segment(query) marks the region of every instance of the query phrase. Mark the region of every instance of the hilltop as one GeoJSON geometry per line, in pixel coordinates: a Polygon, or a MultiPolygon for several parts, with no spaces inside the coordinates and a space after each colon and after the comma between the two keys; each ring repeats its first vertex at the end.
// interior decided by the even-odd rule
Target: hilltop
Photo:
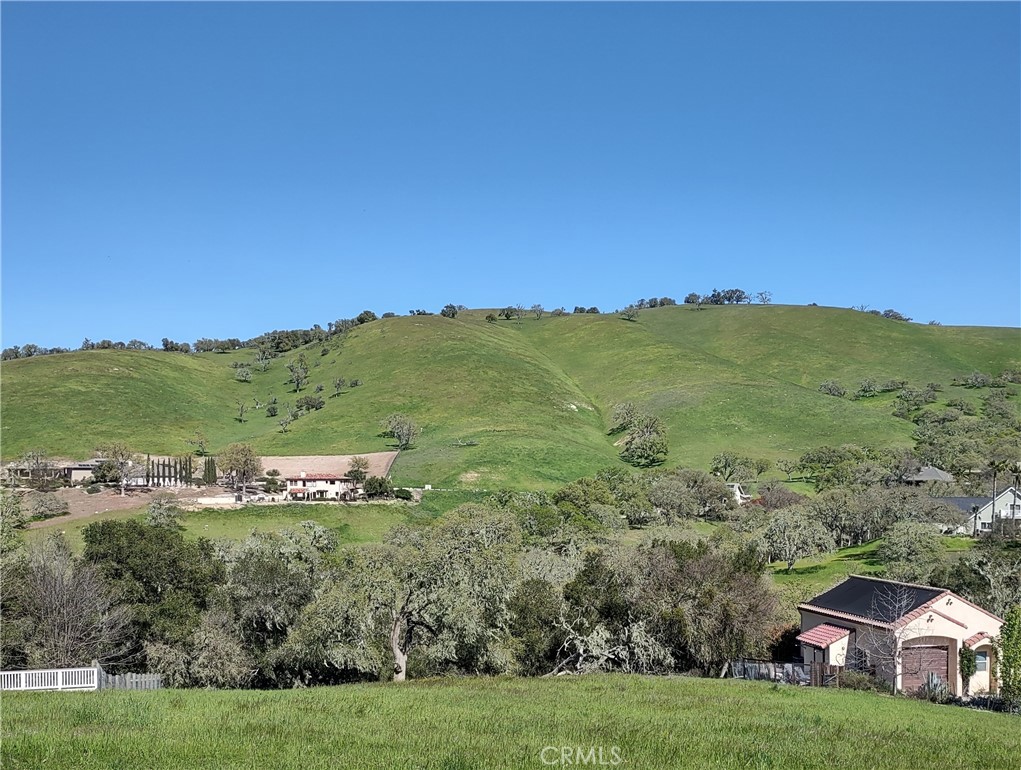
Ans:
{"type": "Polygon", "coordinates": [[[237,382],[232,364],[253,361],[254,350],[190,355],[150,351],[97,350],[7,361],[2,367],[2,456],[8,460],[27,450],[43,449],[54,455],[85,457],[104,441],[124,441],[141,453],[181,454],[196,431],[204,431],[214,452],[233,441],[250,441],[263,454],[345,454],[385,450],[390,441],[380,436],[380,421],[393,411],[406,413],[423,428],[415,449],[401,453],[392,471],[398,483],[480,487],[557,485],[620,461],[607,427],[613,405],[627,400],[664,419],[669,429],[669,465],[705,466],[714,454],[726,448],[756,457],[795,458],[811,447],[849,443],[909,447],[913,424],[893,416],[893,393],[858,401],[820,394],[819,383],[834,379],[853,391],[864,378],[906,380],[916,388],[935,381],[947,386],[941,398],[976,398],[969,390],[948,387],[953,379],[978,371],[994,375],[1021,360],[1021,329],[923,326],[837,308],[743,305],[707,307],[677,306],[643,310],[635,321],[595,313],[487,323],[487,310],[464,311],[453,319],[437,316],[393,317],[361,325],[344,335],[281,355],[263,372],[252,366],[252,382],[237,382]],[[310,382],[300,396],[323,384],[326,406],[295,421],[285,433],[265,409],[250,409],[240,423],[236,402],[295,402],[286,363],[303,351],[310,364],[310,382]],[[363,382],[333,397],[333,382],[338,376],[363,382]]]}

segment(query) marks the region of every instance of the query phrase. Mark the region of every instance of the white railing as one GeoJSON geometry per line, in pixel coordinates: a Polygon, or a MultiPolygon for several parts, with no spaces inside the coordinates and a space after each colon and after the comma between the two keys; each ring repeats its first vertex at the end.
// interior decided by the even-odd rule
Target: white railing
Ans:
{"type": "Polygon", "coordinates": [[[0,671],[0,690],[98,690],[97,668],[93,667],[82,668],[12,671],[0,671]]]}

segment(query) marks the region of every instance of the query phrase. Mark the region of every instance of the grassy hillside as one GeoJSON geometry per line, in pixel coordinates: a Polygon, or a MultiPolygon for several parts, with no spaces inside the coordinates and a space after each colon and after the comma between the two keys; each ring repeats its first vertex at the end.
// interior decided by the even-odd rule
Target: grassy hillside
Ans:
{"type": "MultiPolygon", "coordinates": [[[[998,373],[1021,358],[1021,329],[926,327],[833,308],[769,306],[710,307],[699,312],[684,306],[643,311],[635,323],[607,314],[485,323],[485,311],[469,311],[452,320],[433,315],[384,319],[359,327],[343,338],[307,348],[312,387],[322,383],[330,396],[335,377],[358,378],[365,384],[328,399],[326,408],[297,420],[286,434],[264,411],[250,410],[243,424],[236,419],[236,399],[295,401],[285,365],[297,352],[275,359],[266,373],[254,370],[252,383],[235,382],[231,362],[253,360],[252,351],[191,356],[158,352],[94,351],[5,362],[2,369],[2,455],[6,460],[37,447],[63,456],[87,456],[102,442],[121,439],[142,453],[182,453],[195,430],[203,430],[215,451],[231,441],[249,441],[266,454],[351,453],[385,449],[387,441],[379,436],[379,421],[394,410],[408,413],[424,430],[416,448],[400,456],[393,470],[398,483],[487,488],[557,485],[618,461],[612,439],[604,433],[613,404],[630,399],[664,418],[670,428],[670,465],[704,466],[722,448],[773,458],[798,455],[813,446],[850,442],[889,446],[910,444],[911,424],[892,417],[892,395],[859,402],[822,395],[816,390],[822,380],[837,379],[852,391],[862,379],[905,379],[917,387],[978,371],[998,373]],[[455,446],[458,441],[476,441],[476,446],[455,446]]],[[[946,398],[976,395],[957,388],[947,388],[946,398]]]]}
{"type": "Polygon", "coordinates": [[[186,768],[448,768],[535,768],[560,757],[560,747],[603,750],[604,766],[617,756],[618,766],[640,768],[915,768],[919,767],[1014,768],[1021,751],[1021,735],[1014,717],[857,692],[721,680],[607,675],[553,679],[455,679],[414,682],[404,685],[360,685],[271,692],[163,691],[5,694],[0,757],[5,768],[182,770],[186,768]]]}

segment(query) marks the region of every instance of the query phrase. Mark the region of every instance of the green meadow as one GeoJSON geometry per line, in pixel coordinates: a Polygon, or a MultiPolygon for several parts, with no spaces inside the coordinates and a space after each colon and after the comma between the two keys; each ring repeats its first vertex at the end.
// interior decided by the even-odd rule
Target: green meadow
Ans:
{"type": "MultiPolygon", "coordinates": [[[[427,522],[463,503],[479,499],[481,495],[468,492],[451,492],[431,491],[416,505],[402,502],[372,503],[291,504],[247,505],[237,509],[206,508],[184,513],[181,519],[186,537],[197,538],[240,540],[253,532],[274,532],[307,520],[312,520],[333,532],[341,545],[381,541],[387,531],[398,524],[427,522]]],[[[82,529],[96,521],[143,519],[146,511],[142,508],[113,511],[68,521],[51,521],[42,526],[25,531],[29,541],[37,540],[55,532],[63,532],[73,550],[80,552],[83,548],[82,529]]]]}
{"type": "Polygon", "coordinates": [[[695,309],[683,306],[644,310],[633,323],[611,314],[534,318],[486,323],[484,310],[466,311],[454,319],[432,316],[398,317],[371,322],[325,344],[305,348],[312,376],[302,395],[323,384],[326,407],[294,422],[285,434],[265,410],[250,409],[239,422],[236,401],[296,400],[286,367],[298,350],[275,358],[265,373],[253,368],[251,383],[236,382],[230,363],[253,361],[253,350],[194,355],[125,351],[90,351],[4,362],[2,369],[2,453],[5,460],[35,448],[58,456],[86,457],[103,442],[122,441],[141,453],[185,453],[196,430],[205,433],[214,452],[234,441],[249,441],[263,454],[350,454],[388,449],[388,440],[379,435],[379,421],[396,410],[410,415],[423,429],[415,448],[402,453],[392,470],[396,484],[472,489],[551,488],[621,461],[606,428],[613,405],[628,399],[664,419],[669,429],[669,465],[703,467],[721,449],[771,459],[793,458],[821,444],[911,445],[912,423],[892,417],[894,394],[859,401],[820,394],[818,384],[833,378],[853,392],[864,378],[906,380],[915,388],[936,381],[946,386],[941,397],[976,400],[981,393],[950,386],[951,380],[978,370],[995,375],[1021,360],[1021,330],[1010,328],[947,327],[910,324],[836,308],[746,305],[695,309]],[[364,383],[334,396],[332,382],[339,377],[364,383]]]}
{"type": "Polygon", "coordinates": [[[364,684],[285,691],[106,691],[95,693],[16,693],[4,695],[1,758],[6,770],[46,768],[85,770],[312,769],[352,768],[398,770],[559,767],[564,746],[574,759],[601,748],[605,767],[619,756],[621,767],[650,769],[683,768],[979,768],[1014,768],[1021,753],[1021,734],[1015,717],[859,692],[710,679],[596,675],[553,679],[471,678],[414,681],[404,685],[364,684]]]}

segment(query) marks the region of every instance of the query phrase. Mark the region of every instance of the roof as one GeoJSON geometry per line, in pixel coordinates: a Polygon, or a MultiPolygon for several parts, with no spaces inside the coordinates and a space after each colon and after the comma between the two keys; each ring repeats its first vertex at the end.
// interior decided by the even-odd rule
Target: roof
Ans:
{"type": "Polygon", "coordinates": [[[973,647],[983,640],[992,638],[990,634],[984,631],[980,631],[967,639],[963,644],[967,647],[973,647]]]}
{"type": "Polygon", "coordinates": [[[946,589],[898,582],[860,576],[851,576],[835,587],[817,596],[800,606],[810,611],[816,609],[884,624],[891,624],[923,607],[936,598],[947,593],[946,589]]]}
{"type": "MultiPolygon", "coordinates": [[[[261,459],[264,470],[277,469],[284,478],[299,477],[302,471],[311,474],[319,473],[345,476],[350,468],[352,459],[355,455],[308,455],[304,456],[262,456],[261,459]]],[[[398,452],[377,452],[362,454],[370,463],[366,472],[367,476],[387,476],[393,463],[397,456],[398,452]]]]}
{"type": "Polygon", "coordinates": [[[290,475],[286,477],[286,481],[317,480],[346,480],[347,477],[340,476],[335,474],[321,473],[307,473],[303,475],[290,475]]]}
{"type": "Polygon", "coordinates": [[[956,506],[964,512],[969,514],[976,510],[980,509],[991,502],[993,498],[987,497],[938,497],[934,500],[956,506]]]}
{"type": "Polygon", "coordinates": [[[955,479],[952,475],[941,469],[931,466],[922,466],[918,472],[905,476],[906,481],[914,482],[937,481],[951,482],[955,479]]]}
{"type": "Polygon", "coordinates": [[[821,649],[825,649],[835,642],[850,634],[850,630],[845,628],[829,624],[822,624],[812,628],[796,637],[798,641],[802,642],[821,649]]]}

